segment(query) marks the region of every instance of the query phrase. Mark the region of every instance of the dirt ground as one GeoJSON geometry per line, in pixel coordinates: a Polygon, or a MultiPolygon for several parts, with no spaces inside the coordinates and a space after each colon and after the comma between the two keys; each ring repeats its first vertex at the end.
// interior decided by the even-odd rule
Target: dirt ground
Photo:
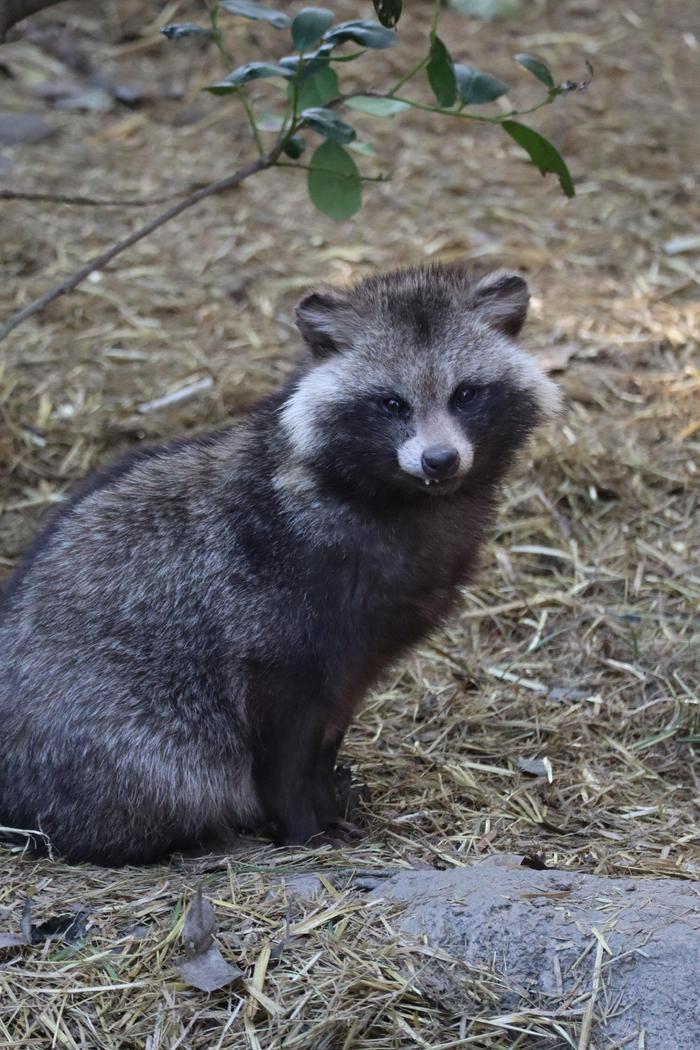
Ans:
{"type": "MultiPolygon", "coordinates": [[[[642,0],[620,5],[591,0],[536,0],[513,21],[489,24],[445,12],[441,30],[455,58],[470,61],[513,84],[512,100],[525,107],[537,97],[537,83],[509,57],[522,49],[542,54],[560,78],[582,79],[586,57],[596,69],[592,85],[529,119],[561,149],[576,181],[577,196],[568,202],[499,129],[408,112],[389,122],[352,114],[361,138],[375,146],[376,158],[357,157],[366,174],[391,173],[391,182],[365,185],[365,206],[344,225],[323,218],[308,201],[302,172],[272,170],[188,212],[16,330],[0,348],[0,571],[9,570],[46,512],[83,473],[129,446],[229,421],[284,375],[299,343],[290,317],[300,290],[320,279],[342,282],[376,268],[454,257],[515,266],[527,275],[534,295],[526,345],[545,359],[566,393],[564,417],[523,456],[477,582],[465,595],[461,613],[377,690],[349,734],[344,756],[371,791],[362,844],[342,852],[281,851],[250,842],[230,857],[117,873],[0,851],[0,930],[18,929],[25,898],[31,896],[37,921],[83,907],[89,914],[84,940],[12,951],[1,969],[0,1046],[122,1048],[229,1047],[578,1046],[582,1012],[562,1013],[558,1031],[530,1015],[511,1027],[498,1023],[499,980],[442,960],[439,976],[370,908],[358,908],[344,892],[352,871],[461,866],[494,850],[527,854],[550,866],[613,876],[700,878],[699,690],[700,264],[700,138],[697,129],[700,10],[695,0],[642,0]],[[198,884],[216,905],[222,951],[243,969],[246,980],[208,996],[188,989],[175,970],[184,910],[198,884]],[[331,905],[289,895],[271,874],[323,869],[331,905]],[[148,403],[197,382],[197,396],[161,409],[148,403]]],[[[39,143],[0,148],[0,189],[132,200],[181,195],[232,171],[255,154],[237,102],[201,94],[201,86],[222,72],[215,54],[197,42],[166,42],[157,31],[164,22],[201,19],[200,4],[123,1],[92,5],[73,1],[37,17],[0,50],[0,111],[39,114],[56,132],[39,143]],[[104,84],[119,84],[129,105],[115,101],[104,84]],[[58,108],[57,96],[85,108],[58,108]]],[[[5,318],[164,206],[95,207],[0,199],[0,320],[5,318]]],[[[348,85],[361,73],[380,89],[404,72],[423,49],[432,5],[408,2],[397,47],[348,65],[348,85]]],[[[274,29],[227,21],[236,63],[285,52],[274,29]]],[[[276,89],[265,84],[250,93],[272,109],[276,89]]],[[[338,17],[358,17],[358,5],[342,0],[338,17]]],[[[533,1010],[550,1007],[520,991],[533,1010]]]]}

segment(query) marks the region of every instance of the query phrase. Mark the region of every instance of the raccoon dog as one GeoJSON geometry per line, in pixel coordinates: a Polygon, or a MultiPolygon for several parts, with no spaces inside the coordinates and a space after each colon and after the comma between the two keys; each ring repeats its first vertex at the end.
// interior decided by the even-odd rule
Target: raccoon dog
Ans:
{"type": "Polygon", "coordinates": [[[477,280],[461,267],[431,267],[369,277],[347,292],[324,287],[299,303],[296,318],[307,350],[304,361],[283,390],[261,403],[236,427],[138,454],[88,482],[45,528],[5,587],[0,615],[0,825],[42,831],[65,858],[106,864],[145,863],[197,844],[224,844],[232,829],[267,824],[280,844],[324,841],[354,834],[338,814],[333,775],[338,747],[362,698],[388,664],[444,620],[458,599],[458,587],[470,578],[506,472],[531,430],[557,410],[558,390],[514,341],[525,319],[529,294],[524,279],[502,270],[477,280]]]}

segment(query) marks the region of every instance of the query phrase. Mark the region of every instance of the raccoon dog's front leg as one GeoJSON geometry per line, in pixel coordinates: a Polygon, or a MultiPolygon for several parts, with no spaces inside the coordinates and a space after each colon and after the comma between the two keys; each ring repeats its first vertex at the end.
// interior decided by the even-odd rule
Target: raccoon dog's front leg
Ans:
{"type": "Polygon", "coordinates": [[[329,734],[329,707],[307,693],[290,687],[290,681],[276,683],[273,689],[268,675],[264,694],[257,698],[258,711],[262,708],[254,754],[253,772],[264,814],[275,827],[275,838],[281,844],[302,844],[319,838],[327,832],[332,836],[332,828],[339,819],[334,780],[334,765],[341,736],[329,734]]]}
{"type": "Polygon", "coordinates": [[[361,830],[343,816],[347,805],[348,788],[344,791],[339,792],[336,771],[336,758],[346,730],[329,725],[326,730],[320,754],[315,781],[315,795],[314,804],[315,810],[325,831],[325,835],[318,843],[327,842],[338,845],[363,837],[361,830]]]}

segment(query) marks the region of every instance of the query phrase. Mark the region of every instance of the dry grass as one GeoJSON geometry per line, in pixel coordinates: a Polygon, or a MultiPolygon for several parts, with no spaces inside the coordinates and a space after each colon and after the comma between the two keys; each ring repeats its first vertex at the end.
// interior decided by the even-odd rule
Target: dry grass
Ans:
{"type": "MultiPolygon", "coordinates": [[[[397,936],[388,913],[367,907],[352,885],[353,873],[419,865],[458,866],[492,850],[541,855],[549,865],[599,873],[700,878],[700,788],[698,783],[700,606],[698,250],[669,254],[663,245],[700,228],[699,147],[691,103],[700,28],[694,0],[629,6],[542,1],[513,27],[475,26],[447,16],[453,49],[514,81],[507,55],[519,47],[542,51],[565,76],[576,76],[585,55],[595,63],[596,79],[589,95],[568,98],[539,122],[570,159],[580,195],[569,204],[527,167],[504,139],[481,129],[435,129],[410,115],[391,125],[365,120],[378,148],[377,167],[397,171],[390,185],[370,188],[362,216],[340,228],[313,214],[293,173],[268,173],[226,198],[210,201],[139,246],[91,284],[15,332],[0,363],[1,564],[9,569],[45,511],[74,479],[128,443],[209,426],[229,418],[284,375],[295,346],[289,311],[299,288],[321,277],[342,280],[377,266],[441,257],[499,258],[527,270],[536,296],[528,341],[557,367],[568,399],[564,420],[523,459],[477,585],[466,594],[462,612],[373,695],[349,736],[345,753],[372,794],[363,844],[344,853],[286,852],[248,843],[230,857],[114,872],[0,853],[0,927],[17,929],[25,897],[33,897],[37,920],[85,906],[91,914],[85,942],[3,951],[0,1046],[172,1050],[183,1048],[575,1047],[583,1010],[522,996],[520,1014],[503,1014],[513,994],[496,973],[477,973],[397,936]],[[223,954],[244,968],[247,984],[207,995],[185,988],[174,970],[184,906],[199,883],[217,908],[223,954]],[[323,890],[315,902],[291,893],[273,875],[325,871],[323,890]],[[213,380],[187,403],[140,413],[138,406],[206,377],[213,380]],[[521,772],[518,761],[548,757],[552,781],[521,772]]],[[[74,20],[108,73],[152,85],[178,81],[185,95],[177,102],[159,97],[135,113],[49,113],[61,136],[45,146],[17,149],[0,175],[7,187],[129,197],[171,192],[221,175],[250,148],[236,109],[197,96],[209,59],[164,49],[156,37],[160,5],[151,4],[154,32],[127,44],[111,43],[118,20],[114,3],[98,16],[75,13],[74,20]],[[179,127],[178,113],[189,100],[203,109],[202,122],[179,127]]],[[[2,204],[0,305],[7,314],[141,219],[132,212],[17,203],[2,204]]],[[[35,82],[62,74],[46,51],[24,40],[2,50],[16,79],[3,81],[3,106],[36,110],[35,82]]],[[[418,40],[418,12],[401,50],[380,60],[403,70],[418,40]]],[[[123,3],[120,15],[143,27],[142,5],[123,3]]],[[[241,61],[257,53],[253,42],[240,42],[241,61]]],[[[181,3],[178,20],[195,13],[181,3]]]]}

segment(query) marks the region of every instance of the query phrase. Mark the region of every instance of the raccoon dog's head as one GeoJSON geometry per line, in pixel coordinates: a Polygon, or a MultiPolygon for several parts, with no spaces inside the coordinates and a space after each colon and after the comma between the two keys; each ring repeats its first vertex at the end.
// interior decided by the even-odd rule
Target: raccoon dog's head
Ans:
{"type": "Polygon", "coordinates": [[[407,494],[450,495],[479,483],[499,480],[531,430],[559,408],[559,392],[532,357],[524,353],[514,342],[525,320],[529,295],[524,279],[503,269],[478,279],[459,266],[407,270],[367,278],[348,291],[323,288],[301,300],[297,308],[297,322],[312,359],[282,408],[282,422],[296,458],[326,483],[373,496],[400,490],[407,494]]]}

